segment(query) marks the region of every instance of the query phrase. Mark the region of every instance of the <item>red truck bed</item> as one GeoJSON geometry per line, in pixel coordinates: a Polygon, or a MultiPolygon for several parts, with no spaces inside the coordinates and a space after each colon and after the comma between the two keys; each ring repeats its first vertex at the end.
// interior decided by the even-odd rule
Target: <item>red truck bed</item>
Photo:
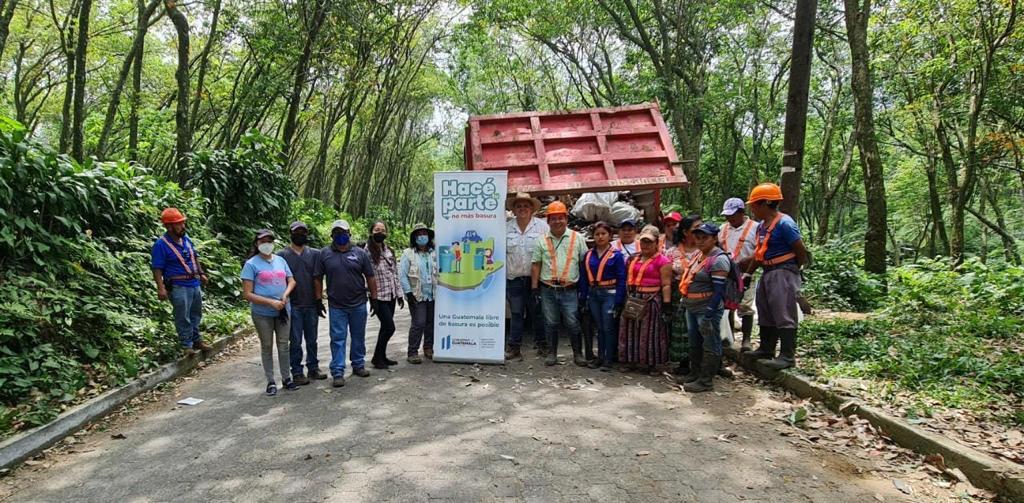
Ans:
{"type": "Polygon", "coordinates": [[[551,195],[685,187],[688,183],[677,161],[676,153],[657,104],[647,103],[638,105],[557,112],[529,112],[469,117],[464,151],[468,170],[508,170],[509,192],[528,192],[534,195],[551,195]]]}

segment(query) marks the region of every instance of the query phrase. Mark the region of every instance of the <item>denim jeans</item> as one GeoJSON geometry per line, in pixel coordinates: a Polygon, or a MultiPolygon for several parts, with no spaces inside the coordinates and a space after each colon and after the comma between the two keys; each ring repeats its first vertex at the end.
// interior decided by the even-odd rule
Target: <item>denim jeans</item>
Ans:
{"type": "Polygon", "coordinates": [[[408,338],[408,356],[412,356],[417,355],[422,341],[424,350],[428,349],[433,350],[434,338],[434,321],[435,301],[418,301],[411,310],[411,325],[408,338]]]}
{"type": "Polygon", "coordinates": [[[706,352],[710,352],[718,356],[722,355],[723,349],[722,340],[720,334],[720,324],[724,311],[721,307],[713,312],[712,316],[707,316],[707,311],[703,309],[696,313],[687,310],[687,325],[690,343],[690,347],[695,348],[702,347],[706,352]],[[711,332],[709,337],[704,337],[700,331],[700,326],[706,320],[710,321],[710,328],[711,332]]]}
{"type": "Polygon", "coordinates": [[[310,372],[319,371],[317,349],[318,313],[318,307],[293,307],[291,311],[290,348],[290,368],[293,375],[303,374],[303,352],[302,343],[305,342],[306,350],[306,367],[310,372]]]}
{"type": "Polygon", "coordinates": [[[598,348],[598,358],[604,363],[610,363],[614,362],[617,345],[617,334],[614,316],[615,300],[616,293],[614,289],[593,288],[589,292],[587,300],[590,316],[597,328],[598,348]]]}
{"type": "Polygon", "coordinates": [[[199,328],[202,316],[202,293],[200,287],[188,287],[174,286],[167,292],[172,305],[175,329],[183,348],[190,348],[201,341],[201,336],[199,332],[199,328]]]}
{"type": "Polygon", "coordinates": [[[378,301],[376,313],[380,326],[374,352],[370,362],[383,363],[386,358],[386,350],[388,342],[395,332],[394,316],[396,308],[396,299],[388,301],[378,301]]]}
{"type": "Polygon", "coordinates": [[[329,308],[330,344],[331,354],[330,371],[332,376],[343,376],[345,369],[345,352],[347,335],[351,332],[351,345],[349,357],[353,368],[361,368],[365,366],[365,337],[367,321],[367,308],[365,304],[350,308],[329,308]]]}
{"type": "Polygon", "coordinates": [[[581,328],[577,317],[578,305],[578,289],[558,289],[543,287],[541,291],[542,297],[542,306],[548,345],[553,354],[557,349],[558,341],[558,331],[560,323],[564,323],[571,341],[581,341],[581,328]]]}
{"type": "Polygon", "coordinates": [[[532,323],[534,344],[539,347],[546,347],[545,329],[540,306],[534,302],[530,285],[531,280],[528,276],[507,280],[506,293],[511,313],[508,345],[513,348],[521,347],[524,337],[526,320],[530,319],[532,323]]]}

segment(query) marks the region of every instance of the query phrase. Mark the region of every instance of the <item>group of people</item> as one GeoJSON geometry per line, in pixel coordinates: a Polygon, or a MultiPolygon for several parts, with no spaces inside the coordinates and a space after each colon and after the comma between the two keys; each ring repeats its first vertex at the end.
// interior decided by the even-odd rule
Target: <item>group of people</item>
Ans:
{"type": "MultiPolygon", "coordinates": [[[[278,392],[274,369],[275,348],[282,385],[289,390],[329,377],[319,367],[317,340],[319,318],[328,317],[331,357],[328,367],[333,387],[345,386],[346,348],[353,375],[367,378],[365,337],[368,317],[378,317],[380,328],[370,363],[375,369],[386,369],[399,363],[386,355],[387,344],[396,330],[394,319],[396,309],[408,308],[412,318],[406,361],[413,364],[421,364],[420,348],[427,359],[433,358],[433,317],[437,270],[433,231],[419,223],[411,231],[409,246],[398,255],[387,244],[387,225],[377,221],[369,228],[370,238],[363,247],[353,244],[350,223],[340,219],[331,225],[331,245],[321,249],[309,246],[309,227],[299,220],[290,225],[290,245],[277,251],[275,234],[269,228],[258,231],[240,275],[243,297],[249,302],[252,320],[260,341],[262,363],[267,383],[265,393],[272,396],[278,392]]],[[[167,232],[153,244],[151,265],[160,300],[169,299],[173,307],[175,329],[186,353],[212,349],[198,333],[202,315],[202,284],[208,281],[186,229],[186,217],[176,208],[166,208],[160,216],[167,232]]]]}
{"type": "Polygon", "coordinates": [[[546,222],[534,216],[540,209],[540,201],[523,192],[511,197],[508,205],[515,217],[507,223],[507,294],[511,315],[507,360],[521,360],[526,320],[532,320],[535,348],[547,365],[556,365],[560,330],[567,332],[575,364],[608,371],[618,362],[622,371],[654,372],[671,361],[679,362],[673,373],[688,392],[711,391],[715,375],[730,373],[722,366],[723,336],[719,327],[728,306],[730,315],[739,314],[742,334],[741,351],[779,370],[794,366],[798,323],[797,298],[801,284],[800,267],[807,263],[807,253],[795,220],[778,210],[783,196],[778,185],[767,183],[754,187],[746,201],[733,197],[723,204],[724,224],[720,227],[695,214],[684,217],[674,211],[663,218],[661,228],[628,220],[619,223],[618,238],[613,240],[613,228],[603,221],[592,225],[593,247],[588,247],[585,236],[568,227],[568,209],[558,200],[546,205],[546,222]],[[761,343],[755,352],[750,345],[756,304],[761,343]],[[595,356],[584,350],[592,330],[599,345],[595,356]],[[762,271],[755,288],[753,284],[758,270],[762,271]]]}
{"type": "MultiPolygon", "coordinates": [[[[667,214],[659,227],[626,220],[615,229],[604,221],[593,224],[592,247],[583,234],[568,227],[568,208],[559,200],[547,204],[544,219],[536,217],[542,202],[526,193],[514,194],[506,204],[515,217],[507,222],[506,291],[509,312],[507,360],[523,360],[522,348],[529,321],[537,354],[550,366],[557,363],[560,330],[567,332],[575,364],[608,371],[617,363],[623,371],[656,372],[671,361],[679,363],[673,373],[688,392],[711,391],[715,375],[729,373],[722,365],[723,339],[719,327],[726,310],[739,315],[742,334],[741,351],[778,369],[794,366],[798,322],[797,297],[801,283],[800,268],[808,259],[796,221],[778,210],[783,195],[777,185],[768,183],[755,186],[747,199],[727,199],[720,214],[727,220],[721,227],[696,215],[667,214]],[[751,348],[755,301],[761,342],[756,352],[751,348]],[[592,333],[597,337],[597,354],[592,354],[592,333]]],[[[368,317],[378,317],[380,328],[370,364],[380,370],[398,364],[386,355],[387,344],[395,331],[395,310],[409,308],[411,319],[406,360],[414,365],[433,358],[434,304],[439,270],[432,229],[417,223],[410,233],[408,246],[398,254],[387,245],[388,228],[383,221],[372,224],[365,247],[353,244],[350,223],[340,219],[331,225],[331,244],[321,250],[309,246],[309,227],[299,220],[290,225],[290,245],[277,251],[275,234],[266,228],[257,232],[239,278],[260,342],[267,395],[277,394],[273,357],[276,349],[282,385],[289,390],[329,377],[320,369],[316,346],[319,318],[328,317],[331,357],[328,367],[333,387],[345,386],[346,346],[353,375],[367,378],[365,336],[368,317]]],[[[170,207],[160,215],[167,232],[154,243],[151,263],[159,298],[172,303],[176,333],[186,353],[212,349],[198,333],[202,314],[202,286],[208,280],[187,233],[185,215],[170,207]]]]}

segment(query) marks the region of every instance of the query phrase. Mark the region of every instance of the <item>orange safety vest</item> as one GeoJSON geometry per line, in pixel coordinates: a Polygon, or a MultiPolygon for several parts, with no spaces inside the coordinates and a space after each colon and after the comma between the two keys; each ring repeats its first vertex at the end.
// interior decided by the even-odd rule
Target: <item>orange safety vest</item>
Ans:
{"type": "Polygon", "coordinates": [[[781,219],[783,213],[779,212],[769,225],[763,238],[758,235],[757,244],[755,251],[755,259],[765,265],[770,266],[782,263],[795,258],[795,253],[791,252],[766,260],[765,256],[770,238],[773,231],[781,219]]]}
{"type": "MultiPolygon", "coordinates": [[[[731,254],[732,258],[734,261],[738,260],[739,254],[747,238],[750,229],[754,222],[752,219],[748,219],[747,223],[743,227],[741,231],[741,236],[731,254]]],[[[726,224],[723,228],[723,239],[722,237],[723,244],[727,243],[728,237],[730,232],[731,226],[730,224],[726,224]]]]}
{"type": "Polygon", "coordinates": [[[587,252],[585,259],[585,266],[588,278],[588,284],[592,286],[597,286],[601,287],[606,286],[613,286],[616,284],[616,280],[603,280],[603,275],[606,264],[610,259],[615,251],[609,248],[604,255],[599,263],[596,279],[594,274],[591,269],[590,262],[594,250],[592,249],[587,252]]]}
{"type": "Polygon", "coordinates": [[[700,261],[702,257],[702,253],[695,253],[691,259],[687,259],[683,256],[684,265],[679,286],[680,294],[685,297],[687,295],[689,286],[692,282],[698,268],[696,266],[700,261]]]}
{"type": "Polygon", "coordinates": [[[632,258],[628,269],[627,280],[627,284],[630,288],[634,288],[641,292],[646,293],[645,290],[657,291],[661,287],[641,287],[644,274],[649,266],[656,256],[652,257],[641,263],[639,268],[632,267],[643,258],[639,255],[632,258]],[[636,273],[637,269],[640,270],[638,274],[636,273]]]}
{"type": "Polygon", "coordinates": [[[566,284],[572,259],[572,253],[577,237],[577,233],[573,231],[569,231],[571,235],[570,243],[561,277],[559,277],[557,266],[556,249],[550,236],[545,236],[546,242],[551,259],[551,281],[556,284],[566,284]]]}

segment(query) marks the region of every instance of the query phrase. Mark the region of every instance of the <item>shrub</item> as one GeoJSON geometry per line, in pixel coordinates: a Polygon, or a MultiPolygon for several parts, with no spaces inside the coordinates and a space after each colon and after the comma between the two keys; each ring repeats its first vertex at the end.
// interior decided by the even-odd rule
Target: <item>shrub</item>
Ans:
{"type": "Polygon", "coordinates": [[[813,262],[805,270],[804,294],[813,304],[835,310],[865,312],[877,307],[885,294],[885,285],[881,279],[863,270],[863,256],[850,252],[850,245],[837,242],[832,242],[825,246],[814,247],[810,250],[813,262]]]}

